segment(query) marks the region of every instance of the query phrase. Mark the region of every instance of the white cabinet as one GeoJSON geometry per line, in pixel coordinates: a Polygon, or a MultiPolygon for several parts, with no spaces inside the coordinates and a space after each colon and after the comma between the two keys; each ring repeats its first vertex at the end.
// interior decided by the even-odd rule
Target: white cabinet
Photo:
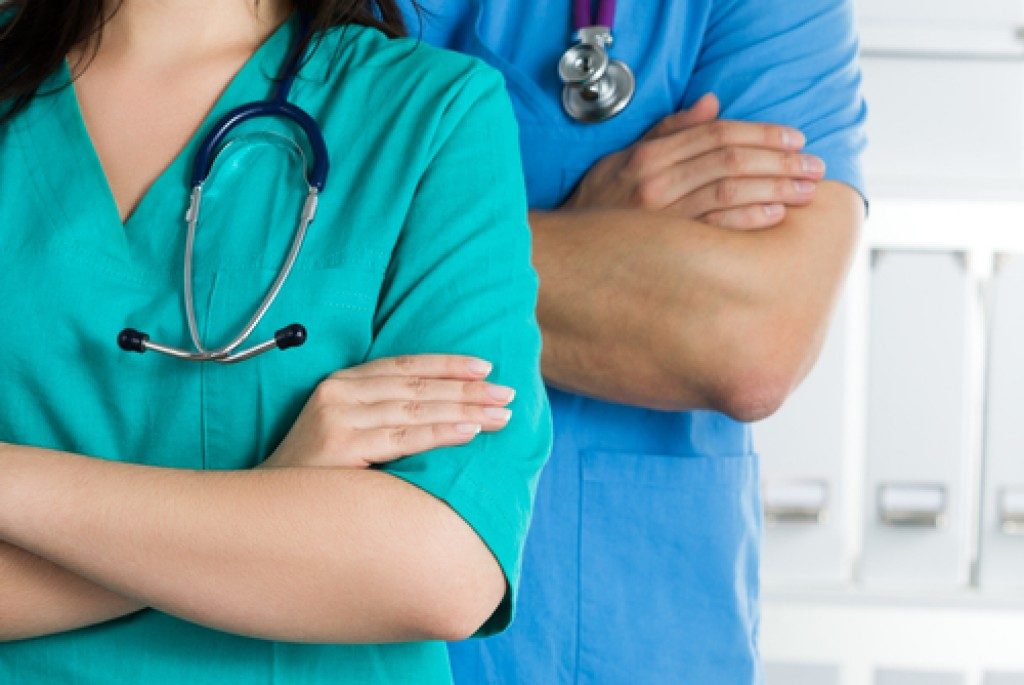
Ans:
{"type": "Polygon", "coordinates": [[[1024,673],[995,672],[985,673],[982,685],[1024,685],[1024,673]]]}
{"type": "MultiPolygon", "coordinates": [[[[851,465],[858,463],[862,396],[860,392],[862,321],[858,321],[863,298],[850,291],[836,310],[830,331],[815,367],[776,415],[753,426],[754,443],[761,456],[762,494],[766,525],[762,559],[762,579],[766,585],[837,584],[851,578],[854,534],[851,530],[850,501],[851,465]]],[[[855,277],[850,285],[855,288],[861,282],[855,277]]]]}
{"type": "Polygon", "coordinates": [[[996,199],[1024,197],[1024,59],[958,59],[947,57],[898,57],[865,55],[862,61],[864,93],[869,107],[868,129],[869,145],[863,159],[870,189],[875,196],[883,195],[924,198],[961,197],[996,199]]]}
{"type": "Polygon", "coordinates": [[[1018,29],[1024,25],[1024,3],[1020,0],[978,0],[968,3],[961,0],[856,0],[855,5],[863,48],[869,52],[881,52],[959,55],[994,55],[1007,56],[1020,55],[1024,50],[1018,29]]]}
{"type": "Polygon", "coordinates": [[[869,333],[868,411],[862,580],[866,586],[951,587],[966,585],[973,553],[973,537],[970,522],[975,505],[976,461],[973,439],[977,427],[972,406],[981,372],[976,335],[980,331],[976,291],[962,252],[879,251],[873,257],[869,333]]]}
{"type": "Polygon", "coordinates": [[[863,89],[868,105],[868,148],[863,159],[869,188],[875,198],[883,195],[922,198],[1018,199],[1024,195],[1024,0],[856,0],[855,4],[862,56],[863,89]]]}
{"type": "Polygon", "coordinates": [[[889,21],[911,26],[973,25],[1001,25],[1012,26],[1024,21],[1024,3],[1020,0],[973,0],[969,3],[959,0],[856,0],[855,5],[858,18],[862,21],[889,21]]]}
{"type": "Polygon", "coordinates": [[[810,664],[772,663],[765,663],[765,685],[840,685],[840,674],[838,665],[820,664],[810,664]]]}
{"type": "Polygon", "coordinates": [[[875,676],[875,685],[967,685],[966,675],[962,674],[942,672],[932,672],[885,669],[877,672],[875,676]]]}
{"type": "Polygon", "coordinates": [[[985,589],[1024,590],[1024,256],[1006,256],[997,257],[990,303],[991,321],[990,330],[985,460],[980,547],[979,581],[985,589]]]}

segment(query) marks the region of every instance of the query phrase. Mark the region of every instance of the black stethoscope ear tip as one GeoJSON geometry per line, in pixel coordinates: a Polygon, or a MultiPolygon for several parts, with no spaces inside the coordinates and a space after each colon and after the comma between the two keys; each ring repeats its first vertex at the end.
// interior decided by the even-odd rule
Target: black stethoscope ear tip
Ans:
{"type": "Polygon", "coordinates": [[[147,334],[132,328],[124,328],[118,335],[118,346],[124,351],[141,353],[146,351],[145,343],[150,338],[147,334]]]}
{"type": "Polygon", "coordinates": [[[303,345],[307,340],[307,330],[303,325],[296,323],[285,327],[277,331],[274,336],[276,345],[279,349],[283,350],[303,345]]]}

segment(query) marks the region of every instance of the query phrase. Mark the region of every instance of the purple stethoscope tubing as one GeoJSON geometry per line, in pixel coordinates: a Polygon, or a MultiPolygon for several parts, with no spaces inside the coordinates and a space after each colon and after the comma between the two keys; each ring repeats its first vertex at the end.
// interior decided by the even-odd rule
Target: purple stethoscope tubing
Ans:
{"type": "Polygon", "coordinates": [[[616,10],[616,0],[599,0],[596,22],[594,20],[592,0],[574,0],[573,21],[576,30],[595,25],[613,28],[616,10]]]}

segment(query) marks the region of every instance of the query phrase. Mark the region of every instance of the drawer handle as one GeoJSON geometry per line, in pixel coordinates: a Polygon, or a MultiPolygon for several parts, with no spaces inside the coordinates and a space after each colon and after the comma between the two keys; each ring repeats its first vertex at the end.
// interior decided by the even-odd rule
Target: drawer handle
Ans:
{"type": "Polygon", "coordinates": [[[878,511],[881,522],[886,525],[896,527],[914,527],[937,528],[945,525],[948,499],[945,485],[926,483],[883,483],[878,486],[878,511]]]}
{"type": "Polygon", "coordinates": [[[1000,530],[1006,535],[1024,535],[1024,486],[1014,488],[1003,488],[999,497],[999,514],[1000,530]]]}
{"type": "Polygon", "coordinates": [[[828,502],[828,483],[823,480],[804,479],[776,482],[766,482],[762,489],[762,496],[765,521],[769,525],[788,524],[819,524],[824,521],[828,502]]]}

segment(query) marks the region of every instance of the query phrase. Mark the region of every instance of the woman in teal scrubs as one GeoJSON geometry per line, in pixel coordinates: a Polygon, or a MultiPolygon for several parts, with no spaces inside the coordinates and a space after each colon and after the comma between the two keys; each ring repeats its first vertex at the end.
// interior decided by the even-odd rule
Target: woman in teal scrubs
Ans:
{"type": "MultiPolygon", "coordinates": [[[[402,27],[390,2],[126,2],[114,5],[26,0],[9,4],[0,41],[0,289],[0,497],[0,683],[138,684],[447,683],[451,678],[444,640],[499,632],[510,622],[536,478],[550,449],[550,418],[539,373],[536,291],[514,117],[500,77],[476,60],[395,37],[402,27]],[[289,101],[311,114],[324,133],[332,164],[319,209],[291,275],[252,338],[265,341],[281,325],[299,321],[309,330],[306,344],[231,365],[188,362],[154,353],[130,354],[117,348],[117,332],[134,324],[167,344],[188,347],[181,283],[189,170],[199,142],[222,114],[243,103],[266,99],[300,27],[295,8],[309,13],[313,32],[289,101]]],[[[286,121],[259,119],[242,126],[219,155],[206,184],[193,279],[199,334],[212,344],[227,340],[244,324],[285,255],[305,193],[302,155],[292,154],[296,131],[286,121]]]]}

